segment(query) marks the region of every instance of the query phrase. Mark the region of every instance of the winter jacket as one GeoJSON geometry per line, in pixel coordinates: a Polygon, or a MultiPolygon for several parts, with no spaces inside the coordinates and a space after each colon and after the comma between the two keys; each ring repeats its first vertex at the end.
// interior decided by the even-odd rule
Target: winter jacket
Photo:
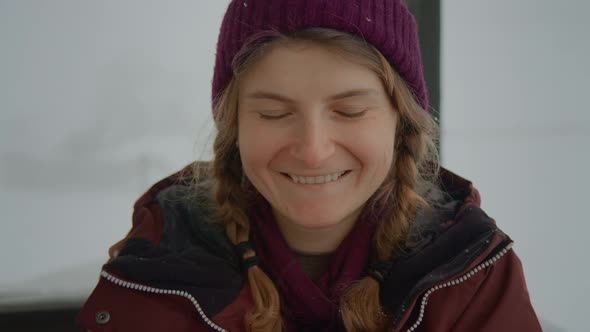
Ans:
{"type": "MultiPolygon", "coordinates": [[[[244,331],[243,317],[252,307],[253,303],[248,285],[240,269],[240,262],[222,227],[216,222],[211,195],[196,194],[189,179],[188,168],[157,183],[135,202],[131,231],[109,251],[111,258],[103,267],[97,285],[77,317],[77,324],[93,332],[111,331],[244,331]]],[[[392,260],[390,272],[380,288],[380,303],[391,313],[387,331],[542,331],[530,301],[520,261],[512,249],[512,242],[481,209],[479,194],[469,182],[444,169],[441,173],[441,186],[450,198],[436,210],[421,210],[414,222],[403,251],[392,260]]]]}

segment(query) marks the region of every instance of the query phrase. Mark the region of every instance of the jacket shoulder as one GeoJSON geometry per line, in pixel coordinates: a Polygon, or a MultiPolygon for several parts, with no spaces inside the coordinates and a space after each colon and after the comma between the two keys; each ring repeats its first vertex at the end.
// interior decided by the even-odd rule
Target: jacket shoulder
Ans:
{"type": "Polygon", "coordinates": [[[180,181],[173,176],[158,182],[139,199],[134,207],[132,228],[125,238],[113,247],[111,258],[104,266],[98,285],[87,301],[78,317],[79,325],[99,331],[117,326],[123,330],[143,330],[147,331],[166,330],[152,320],[165,322],[174,321],[176,325],[169,327],[174,330],[211,330],[207,326],[211,318],[223,312],[232,303],[236,301],[243,286],[243,280],[238,259],[222,225],[216,222],[214,205],[211,198],[210,186],[201,181],[197,187],[190,181],[180,181]],[[104,326],[94,321],[94,315],[101,310],[107,310],[111,317],[110,323],[104,326]],[[151,319],[141,318],[147,314],[151,319]]]}
{"type": "Polygon", "coordinates": [[[497,227],[495,220],[480,208],[481,199],[479,193],[470,182],[444,169],[441,175],[441,187],[446,195],[436,201],[437,205],[419,212],[409,234],[404,253],[395,259],[390,274],[382,286],[381,302],[394,313],[393,325],[397,326],[397,331],[542,331],[530,301],[521,263],[512,249],[512,239],[497,227]]]}
{"type": "Polygon", "coordinates": [[[501,331],[513,332],[520,331],[542,331],[538,319],[530,301],[521,262],[515,252],[511,249],[507,249],[490,257],[486,264],[482,264],[450,281],[443,283],[432,288],[424,294],[413,317],[408,320],[403,330],[413,328],[414,331],[480,331],[484,332],[501,331]]]}

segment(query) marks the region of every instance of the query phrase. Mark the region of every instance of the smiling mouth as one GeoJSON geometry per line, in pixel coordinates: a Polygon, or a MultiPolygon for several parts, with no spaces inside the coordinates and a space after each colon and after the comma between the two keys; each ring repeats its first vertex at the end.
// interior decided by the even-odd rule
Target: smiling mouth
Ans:
{"type": "Polygon", "coordinates": [[[297,184],[323,184],[327,183],[334,182],[350,173],[351,169],[346,171],[325,175],[315,176],[301,176],[293,174],[285,173],[280,173],[284,176],[290,179],[297,184]]]}

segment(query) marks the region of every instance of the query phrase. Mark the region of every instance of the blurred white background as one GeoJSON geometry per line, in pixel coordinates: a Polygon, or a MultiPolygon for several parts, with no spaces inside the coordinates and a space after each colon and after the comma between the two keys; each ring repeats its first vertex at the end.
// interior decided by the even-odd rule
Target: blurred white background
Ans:
{"type": "MultiPolygon", "coordinates": [[[[212,128],[210,113],[210,85],[217,32],[227,0],[188,1],[148,1],[0,0],[0,264],[0,311],[46,303],[82,301],[94,286],[108,247],[128,232],[133,201],[151,184],[195,159],[209,159],[212,128]]],[[[444,165],[474,182],[483,195],[483,207],[514,240],[525,269],[532,301],[547,331],[583,331],[589,306],[585,301],[590,292],[585,242],[590,226],[584,209],[590,185],[590,113],[584,101],[590,76],[590,45],[588,41],[590,1],[510,0],[487,1],[447,0],[442,3],[442,152],[444,165]]]]}

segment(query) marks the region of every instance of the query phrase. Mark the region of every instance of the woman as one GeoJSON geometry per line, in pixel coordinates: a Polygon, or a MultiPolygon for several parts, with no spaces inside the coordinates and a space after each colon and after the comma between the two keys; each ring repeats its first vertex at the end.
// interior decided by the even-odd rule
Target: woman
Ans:
{"type": "Polygon", "coordinates": [[[214,144],[214,160],[210,163],[197,163],[153,186],[135,205],[132,229],[126,238],[111,248],[111,260],[104,266],[99,283],[77,318],[80,325],[95,331],[541,331],[529,299],[520,262],[511,249],[512,242],[479,207],[479,195],[471,183],[438,166],[434,140],[437,125],[430,116],[414,19],[400,0],[333,0],[311,1],[261,0],[230,2],[220,32],[213,85],[213,112],[218,131],[214,144]]]}

